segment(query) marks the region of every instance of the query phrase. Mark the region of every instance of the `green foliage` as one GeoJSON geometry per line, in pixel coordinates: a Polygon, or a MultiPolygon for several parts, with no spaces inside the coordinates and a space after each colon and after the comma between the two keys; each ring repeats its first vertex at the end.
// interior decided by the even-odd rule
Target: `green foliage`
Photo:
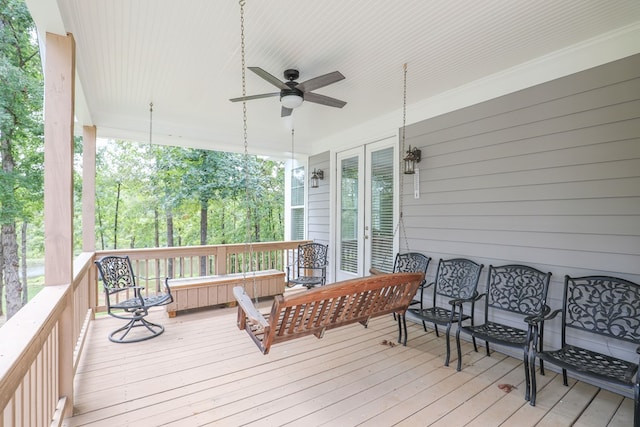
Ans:
{"type": "Polygon", "coordinates": [[[160,246],[167,246],[166,215],[172,215],[175,245],[200,245],[201,239],[200,209],[205,206],[208,214],[206,244],[240,243],[250,239],[254,241],[282,240],[284,236],[284,168],[282,163],[233,153],[162,146],[152,146],[121,141],[110,141],[97,149],[97,222],[98,247],[113,248],[116,205],[118,209],[117,247],[154,247],[157,229],[160,246]],[[251,231],[251,236],[247,238],[247,230],[251,231]]]}
{"type": "Polygon", "coordinates": [[[0,176],[0,223],[7,224],[20,219],[29,220],[42,204],[43,164],[43,140],[42,117],[43,80],[40,59],[34,25],[23,1],[13,0],[0,0],[0,133],[2,162],[3,166],[0,176]]]}

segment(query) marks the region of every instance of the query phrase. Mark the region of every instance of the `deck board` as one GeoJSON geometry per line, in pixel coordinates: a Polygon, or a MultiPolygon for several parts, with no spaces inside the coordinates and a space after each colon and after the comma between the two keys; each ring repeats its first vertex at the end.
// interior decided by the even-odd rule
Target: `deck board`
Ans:
{"type": "Polygon", "coordinates": [[[170,320],[162,310],[152,313],[151,318],[167,327],[164,334],[149,341],[131,344],[114,344],[107,339],[108,333],[122,324],[120,320],[107,317],[92,321],[85,350],[76,375],[74,416],[63,421],[65,426],[110,426],[289,425],[336,425],[345,426],[430,425],[439,426],[534,425],[627,426],[633,415],[633,400],[571,379],[569,387],[562,386],[562,376],[548,370],[546,376],[538,376],[539,390],[537,406],[532,408],[525,400],[522,361],[494,351],[490,358],[465,341],[463,345],[463,370],[456,373],[455,343],[452,339],[452,360],[449,367],[443,366],[445,347],[444,336],[436,337],[432,330],[425,334],[421,324],[409,324],[408,346],[382,344],[397,341],[397,326],[391,315],[373,319],[366,329],[357,324],[328,331],[321,340],[311,336],[282,343],[273,347],[269,355],[262,355],[247,335],[236,327],[236,309],[230,308],[188,312],[170,320]],[[516,385],[517,389],[507,393],[497,387],[503,383],[516,385]]]}

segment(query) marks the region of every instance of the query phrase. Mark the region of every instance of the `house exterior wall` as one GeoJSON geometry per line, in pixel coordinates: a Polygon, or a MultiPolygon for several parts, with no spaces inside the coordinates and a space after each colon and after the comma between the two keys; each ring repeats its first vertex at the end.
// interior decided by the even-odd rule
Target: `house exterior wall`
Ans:
{"type": "MultiPolygon", "coordinates": [[[[328,151],[309,157],[308,161],[307,178],[307,238],[319,243],[330,245],[330,184],[332,181],[332,175],[330,169],[330,152],[328,151]],[[319,188],[311,188],[310,181],[311,175],[314,169],[321,169],[324,173],[324,179],[319,181],[319,188]]],[[[327,282],[330,283],[334,281],[333,273],[330,267],[327,271],[327,282]]],[[[329,246],[329,251],[334,250],[329,246]]]]}
{"type": "Polygon", "coordinates": [[[319,188],[314,188],[308,187],[308,238],[320,243],[329,244],[329,214],[330,192],[331,173],[330,170],[330,155],[329,151],[315,155],[309,158],[307,175],[309,180],[314,169],[321,169],[324,173],[324,179],[319,181],[319,188]]]}
{"type": "MultiPolygon", "coordinates": [[[[420,199],[413,199],[413,179],[404,175],[404,219],[409,241],[400,243],[400,247],[422,252],[434,258],[468,257],[484,264],[523,263],[552,273],[549,306],[559,308],[564,275],[613,275],[640,283],[640,54],[629,57],[532,87],[407,126],[405,143],[421,148],[423,159],[420,163],[420,199]]],[[[550,330],[547,340],[557,342],[560,338],[550,330]]],[[[486,271],[482,275],[479,289],[485,289],[486,271]]],[[[433,277],[438,262],[433,262],[428,275],[433,277]]]]}

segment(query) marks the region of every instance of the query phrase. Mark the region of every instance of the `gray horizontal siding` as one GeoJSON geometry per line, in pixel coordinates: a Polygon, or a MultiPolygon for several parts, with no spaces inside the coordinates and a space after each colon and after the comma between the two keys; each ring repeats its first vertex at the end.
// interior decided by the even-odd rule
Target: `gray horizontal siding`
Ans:
{"type": "Polygon", "coordinates": [[[308,238],[320,243],[329,244],[329,223],[330,179],[330,154],[328,151],[309,158],[309,178],[314,169],[322,169],[324,173],[324,179],[319,181],[319,188],[308,188],[308,203],[307,208],[308,220],[308,224],[307,232],[308,238]]]}
{"type": "MultiPolygon", "coordinates": [[[[608,274],[640,282],[640,54],[621,60],[408,126],[406,130],[406,143],[421,149],[423,158],[420,164],[420,199],[413,199],[413,178],[404,175],[404,220],[408,241],[400,244],[435,258],[468,257],[485,264],[523,263],[553,273],[549,305],[560,307],[563,275],[608,274]]],[[[548,339],[557,342],[558,336],[551,329],[548,339]]],[[[437,261],[429,269],[430,278],[436,273],[437,261]]],[[[484,290],[485,272],[480,287],[484,290]]]]}

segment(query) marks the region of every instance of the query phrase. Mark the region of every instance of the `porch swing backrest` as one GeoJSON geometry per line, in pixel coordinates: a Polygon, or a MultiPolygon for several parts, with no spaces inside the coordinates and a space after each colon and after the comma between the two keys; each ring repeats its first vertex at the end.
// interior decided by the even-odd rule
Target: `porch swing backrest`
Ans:
{"type": "Polygon", "coordinates": [[[322,338],[326,330],[358,322],[366,326],[370,318],[392,313],[404,314],[411,300],[424,278],[424,273],[398,273],[365,277],[343,281],[291,295],[275,297],[270,313],[267,317],[256,309],[250,298],[241,287],[234,288],[234,295],[238,303],[238,328],[246,330],[263,354],[267,354],[273,344],[313,334],[318,338],[322,338]]]}

